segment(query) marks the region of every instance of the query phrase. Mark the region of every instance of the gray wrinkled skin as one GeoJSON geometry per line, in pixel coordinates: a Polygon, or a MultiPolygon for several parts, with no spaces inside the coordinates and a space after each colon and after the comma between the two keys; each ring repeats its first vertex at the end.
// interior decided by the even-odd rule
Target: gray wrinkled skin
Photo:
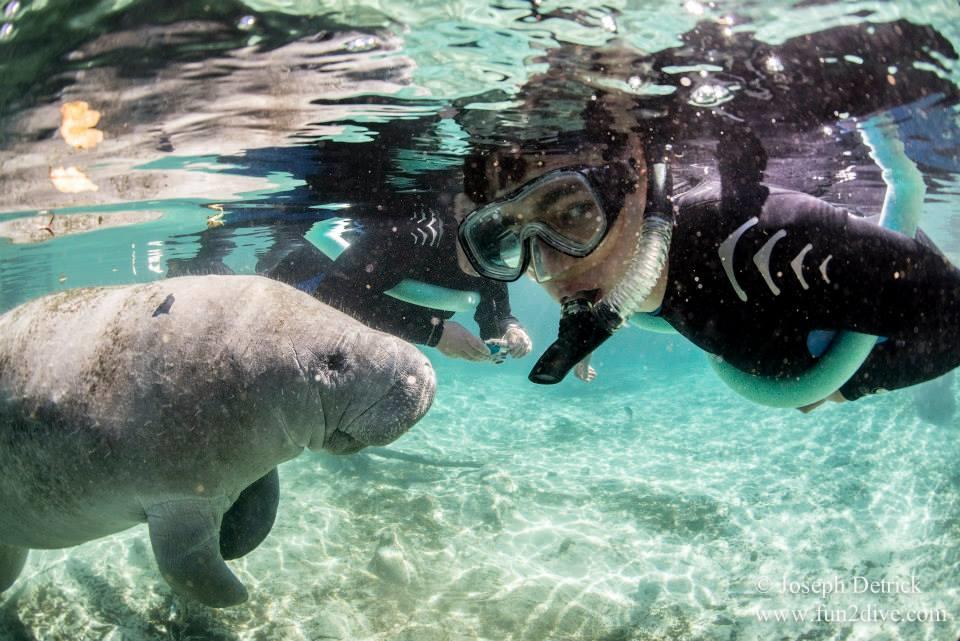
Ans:
{"type": "Polygon", "coordinates": [[[34,300],[0,316],[0,556],[0,592],[13,584],[29,549],[70,547],[147,521],[159,568],[173,589],[217,608],[245,601],[247,592],[221,559],[218,543],[221,518],[242,490],[306,448],[343,453],[392,442],[422,417],[432,403],[436,380],[428,360],[411,344],[368,328],[291,287],[264,278],[241,276],[207,276],[170,279],[145,285],[74,290],[34,300]]]}

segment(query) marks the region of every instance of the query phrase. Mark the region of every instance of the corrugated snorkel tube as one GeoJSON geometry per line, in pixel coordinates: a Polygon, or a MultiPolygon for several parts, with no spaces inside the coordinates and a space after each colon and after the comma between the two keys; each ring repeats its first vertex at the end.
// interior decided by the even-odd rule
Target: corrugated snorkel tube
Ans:
{"type": "Polygon", "coordinates": [[[544,353],[531,371],[528,379],[537,384],[554,384],[560,382],[572,368],[602,344],[634,314],[651,293],[659,280],[668,259],[674,221],[671,174],[666,149],[648,150],[647,199],[641,231],[625,274],[608,294],[595,303],[586,297],[563,301],[558,338],[544,353]]]}
{"type": "Polygon", "coordinates": [[[667,262],[674,223],[673,206],[669,195],[672,189],[669,167],[664,159],[650,165],[652,180],[659,188],[648,190],[648,197],[655,197],[648,204],[644,217],[641,233],[626,274],[618,283],[597,305],[609,307],[610,313],[621,318],[621,323],[639,311],[640,306],[649,296],[656,285],[667,262]]]}

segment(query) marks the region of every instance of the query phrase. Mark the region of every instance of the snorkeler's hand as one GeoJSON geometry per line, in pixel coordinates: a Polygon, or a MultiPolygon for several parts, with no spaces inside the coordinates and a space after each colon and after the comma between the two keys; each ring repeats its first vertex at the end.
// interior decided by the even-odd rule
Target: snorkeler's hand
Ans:
{"type": "Polygon", "coordinates": [[[588,355],[575,366],[574,371],[575,376],[582,381],[589,383],[595,379],[597,374],[596,370],[590,366],[590,355],[588,355]]]}
{"type": "Polygon", "coordinates": [[[474,361],[481,361],[490,360],[490,350],[481,339],[471,334],[469,330],[459,323],[452,321],[445,321],[440,339],[436,346],[438,350],[445,355],[452,358],[459,358],[474,361]]]}
{"type": "Polygon", "coordinates": [[[531,352],[532,348],[532,342],[528,334],[520,325],[510,325],[500,340],[503,347],[513,358],[522,358],[531,352]]]}

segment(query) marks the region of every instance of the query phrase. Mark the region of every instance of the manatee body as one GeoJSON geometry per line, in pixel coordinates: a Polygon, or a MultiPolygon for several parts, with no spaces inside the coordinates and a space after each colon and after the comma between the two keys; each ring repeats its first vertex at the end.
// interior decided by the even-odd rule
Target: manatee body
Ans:
{"type": "Polygon", "coordinates": [[[279,490],[276,466],[308,449],[345,453],[393,441],[424,415],[433,400],[436,379],[428,360],[411,344],[363,325],[287,285],[253,276],[205,276],[178,278],[137,286],[79,289],[37,299],[0,316],[0,591],[9,588],[21,570],[29,549],[69,547],[146,522],[160,571],[174,590],[217,608],[244,602],[248,593],[223,561],[249,552],[263,540],[273,523],[279,490]]]}

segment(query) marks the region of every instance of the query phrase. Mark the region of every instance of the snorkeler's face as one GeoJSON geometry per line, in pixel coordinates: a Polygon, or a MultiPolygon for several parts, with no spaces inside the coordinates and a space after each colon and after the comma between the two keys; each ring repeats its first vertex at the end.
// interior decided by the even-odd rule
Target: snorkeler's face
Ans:
{"type": "MultiPolygon", "coordinates": [[[[541,283],[548,292],[558,300],[582,291],[600,290],[601,294],[612,288],[623,273],[633,252],[640,229],[645,201],[645,189],[635,189],[624,195],[620,212],[608,212],[613,222],[601,243],[586,256],[578,257],[559,251],[539,237],[534,237],[530,240],[535,258],[529,271],[530,275],[541,283]]],[[[549,172],[575,166],[602,166],[609,163],[600,154],[587,152],[579,155],[523,155],[526,172],[516,180],[503,185],[496,193],[494,199],[502,198],[531,183],[549,172]]],[[[640,154],[637,170],[638,184],[646,184],[645,167],[640,154]]]]}

